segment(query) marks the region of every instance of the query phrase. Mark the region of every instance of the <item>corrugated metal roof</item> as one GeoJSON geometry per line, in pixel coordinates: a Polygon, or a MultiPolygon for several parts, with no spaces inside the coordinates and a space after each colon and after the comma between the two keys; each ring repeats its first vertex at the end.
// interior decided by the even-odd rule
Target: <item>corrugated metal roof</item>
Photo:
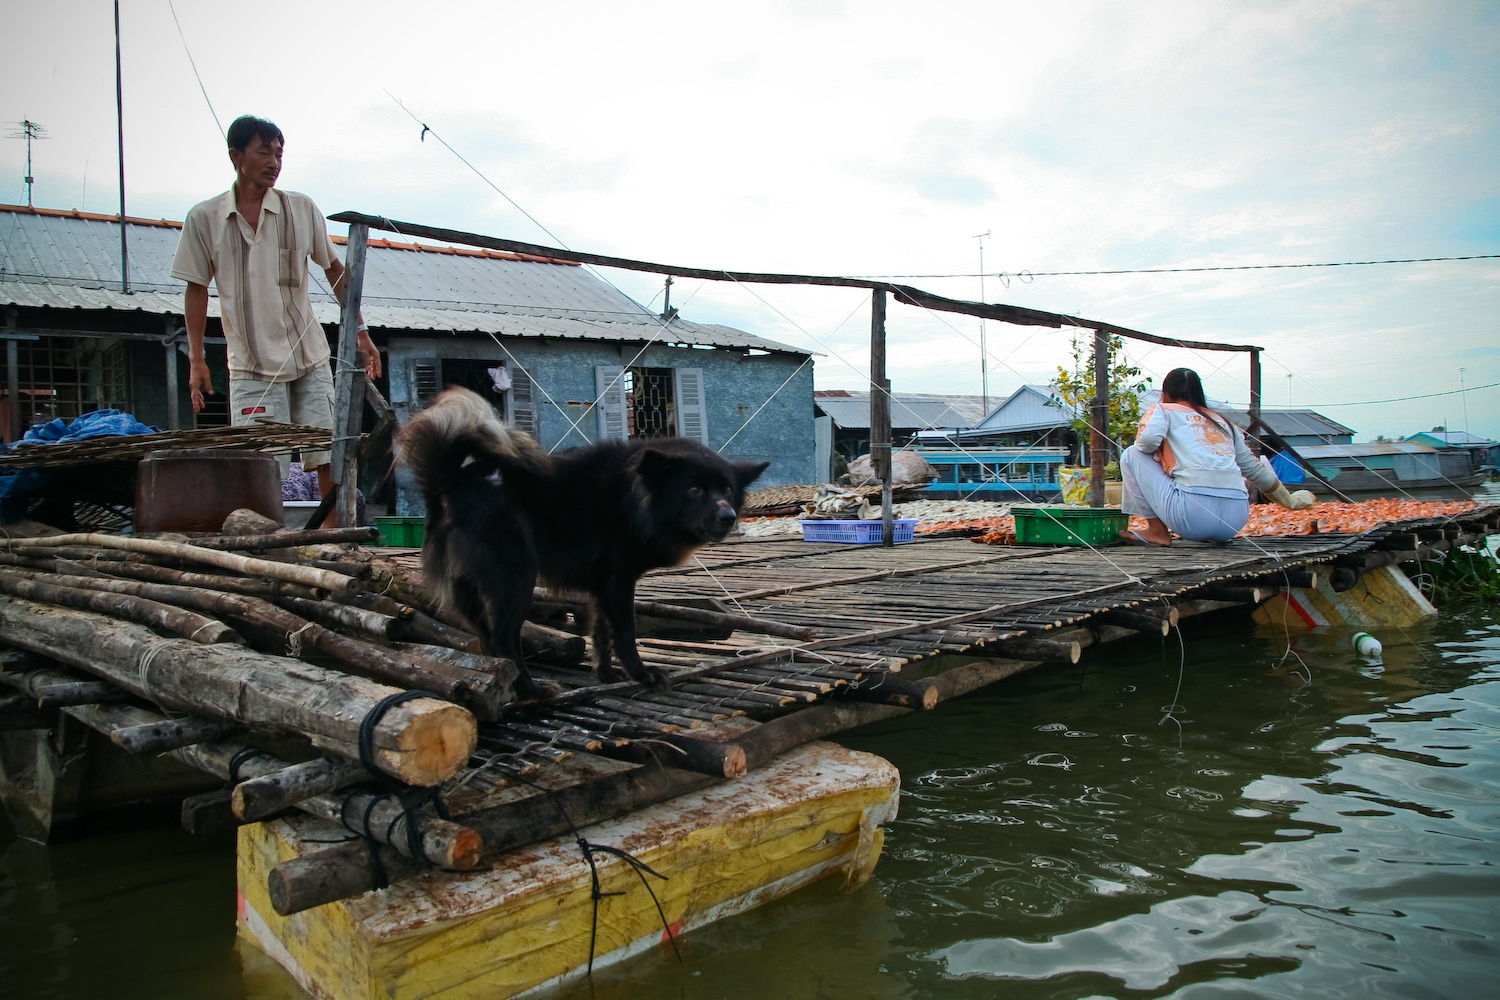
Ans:
{"type": "MultiPolygon", "coordinates": [[[[809,352],[721,325],[693,323],[676,317],[662,329],[661,319],[584,267],[491,253],[445,252],[442,248],[404,249],[406,245],[374,240],[367,256],[362,313],[373,328],[614,341],[648,340],[802,354],[809,352]]],[[[76,213],[41,212],[0,205],[0,304],[57,308],[127,310],[181,315],[183,284],[169,276],[180,232],[177,223],[132,221],[127,226],[133,295],[121,293],[119,226],[115,220],[76,213]]],[[[319,272],[313,269],[313,305],[320,323],[337,323],[340,308],[319,272]]],[[[217,295],[210,295],[209,315],[219,316],[217,295]]]]}
{"type": "MultiPolygon", "coordinates": [[[[1355,431],[1311,409],[1262,409],[1261,418],[1275,433],[1283,437],[1312,436],[1352,436],[1355,431]]],[[[1248,425],[1248,412],[1228,407],[1217,408],[1234,423],[1242,428],[1248,425]]]]}
{"type": "Polygon", "coordinates": [[[978,427],[988,432],[997,433],[1021,432],[1066,426],[1078,415],[1078,409],[1062,400],[1049,386],[1028,384],[1020,387],[992,411],[978,427]]]}
{"type": "Polygon", "coordinates": [[[1406,436],[1405,441],[1413,441],[1419,438],[1430,438],[1451,447],[1468,448],[1486,448],[1495,446],[1497,442],[1489,439],[1483,438],[1465,431],[1426,431],[1406,436]]]}
{"type": "Polygon", "coordinates": [[[1305,445],[1296,447],[1297,453],[1309,459],[1354,458],[1400,455],[1436,454],[1437,450],[1430,446],[1412,442],[1369,442],[1349,444],[1305,445]]]}
{"type": "MultiPolygon", "coordinates": [[[[983,417],[983,399],[977,396],[891,393],[891,422],[894,429],[971,427],[983,417]]],[[[868,429],[870,425],[870,393],[865,391],[839,391],[834,394],[814,393],[814,403],[842,429],[868,429]]]]}

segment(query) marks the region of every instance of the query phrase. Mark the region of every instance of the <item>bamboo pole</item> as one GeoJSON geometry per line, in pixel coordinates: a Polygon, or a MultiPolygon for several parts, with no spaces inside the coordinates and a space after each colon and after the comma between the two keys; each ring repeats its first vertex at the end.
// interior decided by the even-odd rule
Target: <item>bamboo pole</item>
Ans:
{"type": "Polygon", "coordinates": [[[14,571],[0,572],[0,592],[66,608],[88,611],[153,627],[199,643],[244,643],[243,639],[235,630],[221,622],[181,608],[127,594],[107,593],[27,579],[14,571]]]}
{"type": "MultiPolygon", "coordinates": [[[[257,653],[229,644],[204,646],[177,639],[164,639],[144,627],[83,612],[67,612],[15,598],[0,598],[0,630],[10,644],[46,655],[112,681],[133,694],[182,711],[303,734],[317,746],[357,759],[360,723],[381,700],[400,690],[311,665],[257,653]]],[[[440,783],[458,771],[474,748],[477,732],[474,716],[459,706],[427,697],[390,706],[373,729],[374,763],[379,770],[408,784],[426,786],[440,783]]]]}
{"type": "Polygon", "coordinates": [[[263,576],[332,591],[358,589],[358,581],[348,576],[298,564],[259,559],[204,548],[188,544],[97,533],[79,533],[33,538],[7,538],[0,542],[0,549],[27,554],[54,547],[83,545],[177,558],[231,570],[249,576],[263,576]]]}

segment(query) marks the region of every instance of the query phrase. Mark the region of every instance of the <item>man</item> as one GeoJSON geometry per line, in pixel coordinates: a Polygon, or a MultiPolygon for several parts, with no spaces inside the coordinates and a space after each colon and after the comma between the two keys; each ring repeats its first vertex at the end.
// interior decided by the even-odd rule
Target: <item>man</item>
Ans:
{"type": "MultiPolygon", "coordinates": [[[[314,315],[309,295],[308,258],[322,268],[335,295],[343,302],[345,268],[334,252],[322,213],[306,195],[274,188],[282,164],[283,134],[272,122],[245,115],[233,121],[227,134],[228,152],[237,176],[231,190],[193,207],[186,217],[171,274],[187,283],[184,312],[189,348],[189,391],[195,413],[203,409],[203,394],[214,392],[204,353],[209,281],[216,283],[228,353],[231,422],[238,426],[262,419],[334,428],[334,388],[327,337],[314,315]]],[[[367,376],[373,380],[381,374],[380,356],[361,320],[357,340],[367,376]]],[[[303,452],[304,468],[316,468],[322,494],[332,488],[328,451],[303,452]]]]}

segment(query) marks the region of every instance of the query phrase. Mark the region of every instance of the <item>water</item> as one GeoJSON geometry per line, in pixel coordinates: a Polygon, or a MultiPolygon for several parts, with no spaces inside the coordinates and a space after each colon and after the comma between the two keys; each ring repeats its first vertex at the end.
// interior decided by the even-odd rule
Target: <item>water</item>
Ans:
{"type": "MultiPolygon", "coordinates": [[[[687,937],[681,966],[664,951],[606,971],[557,995],[573,999],[812,998],[1352,997],[1466,998],[1492,995],[1500,965],[1500,616],[1494,607],[1470,606],[1409,631],[1379,630],[1384,663],[1364,663],[1349,648],[1353,629],[1286,636],[1239,619],[1184,621],[1184,644],[1141,640],[1108,648],[1077,666],[1018,677],[995,692],[862,730],[842,742],[893,760],[904,775],[901,809],[872,882],[850,897],[822,885],[687,937]]],[[[232,842],[157,830],[49,848],[13,842],[0,849],[0,997],[298,997],[284,974],[234,948],[232,842]]]]}

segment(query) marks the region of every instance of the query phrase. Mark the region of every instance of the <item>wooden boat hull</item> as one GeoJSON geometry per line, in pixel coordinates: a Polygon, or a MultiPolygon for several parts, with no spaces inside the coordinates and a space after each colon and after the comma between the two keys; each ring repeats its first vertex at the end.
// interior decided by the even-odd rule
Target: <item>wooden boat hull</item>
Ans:
{"type": "MultiPolygon", "coordinates": [[[[265,888],[268,871],[283,860],[322,848],[333,827],[298,817],[242,828],[239,851],[239,933],[287,969],[303,988],[322,1000],[435,997],[498,1000],[534,991],[585,974],[595,922],[589,869],[571,835],[506,854],[489,871],[436,874],[287,917],[275,915],[265,888]]],[[[886,760],[826,743],[813,743],[791,752],[745,778],[712,787],[581,831],[588,841],[624,849],[667,879],[648,876],[656,901],[630,866],[610,855],[596,854],[602,890],[612,894],[599,901],[593,965],[600,967],[667,944],[657,900],[674,935],[753,908],[823,878],[841,875],[851,890],[869,878],[883,843],[882,825],[894,817],[900,775],[886,760]]]]}

